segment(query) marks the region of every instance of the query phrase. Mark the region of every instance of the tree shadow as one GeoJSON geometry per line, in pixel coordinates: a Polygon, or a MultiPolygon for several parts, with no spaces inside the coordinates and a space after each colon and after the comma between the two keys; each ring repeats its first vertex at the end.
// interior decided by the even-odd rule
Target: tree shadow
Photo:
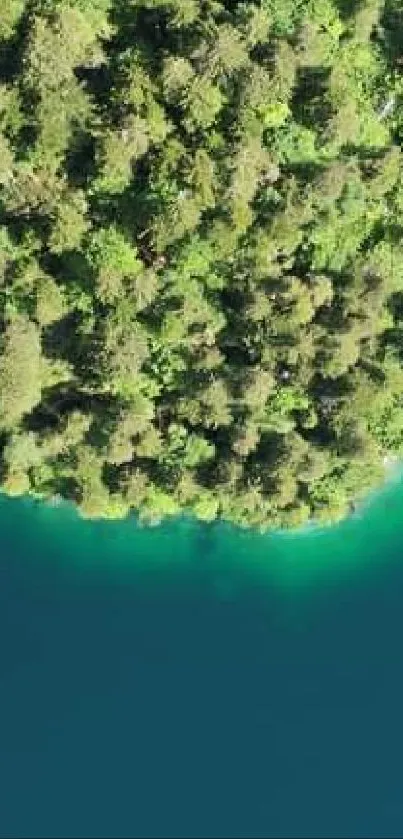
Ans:
{"type": "Polygon", "coordinates": [[[396,3],[391,0],[386,0],[383,14],[381,20],[381,24],[383,32],[383,45],[389,64],[395,67],[397,62],[403,55],[403,7],[401,3],[396,3]]]}
{"type": "Polygon", "coordinates": [[[29,0],[10,38],[0,38],[0,82],[10,83],[15,80],[20,72],[21,68],[23,54],[27,36],[30,30],[31,22],[31,17],[33,9],[33,0],[29,0]]]}
{"type": "Polygon", "coordinates": [[[161,52],[167,50],[180,53],[184,50],[185,44],[187,50],[192,42],[197,42],[199,34],[196,27],[191,27],[187,29],[171,27],[170,22],[172,13],[167,6],[153,7],[149,4],[134,7],[125,0],[114,0],[111,11],[110,20],[115,29],[115,34],[109,43],[114,53],[117,49],[124,49],[136,46],[143,54],[146,59],[154,66],[160,62],[161,52]]]}
{"type": "Polygon", "coordinates": [[[76,311],[72,311],[56,322],[51,324],[43,330],[42,343],[44,354],[51,359],[62,359],[70,362],[76,358],[78,351],[78,329],[82,315],[76,311]]]}
{"type": "Polygon", "coordinates": [[[168,26],[168,10],[160,8],[133,7],[124,0],[114,0],[110,15],[110,19],[115,31],[106,48],[106,52],[114,54],[118,51],[130,48],[134,45],[153,65],[156,61],[158,53],[161,49],[165,49],[170,40],[168,26]]]}
{"type": "Polygon", "coordinates": [[[341,18],[347,20],[355,14],[360,8],[363,4],[363,0],[335,0],[334,4],[338,10],[341,18]]]}
{"type": "Polygon", "coordinates": [[[95,275],[84,255],[77,250],[66,250],[59,254],[55,254],[49,251],[43,253],[40,262],[43,269],[68,288],[74,277],[74,285],[83,291],[88,293],[92,293],[95,282],[95,275]]]}
{"type": "Polygon", "coordinates": [[[83,188],[87,187],[90,180],[94,177],[96,172],[95,157],[96,141],[90,130],[86,130],[77,125],[73,128],[72,135],[65,159],[63,169],[66,173],[68,183],[74,188],[83,188]]]}
{"type": "Polygon", "coordinates": [[[315,125],[316,130],[325,129],[332,112],[332,106],[326,95],[328,87],[328,82],[330,71],[328,68],[320,67],[305,67],[298,70],[297,77],[292,102],[292,111],[295,119],[304,126],[310,128],[315,125]]]}

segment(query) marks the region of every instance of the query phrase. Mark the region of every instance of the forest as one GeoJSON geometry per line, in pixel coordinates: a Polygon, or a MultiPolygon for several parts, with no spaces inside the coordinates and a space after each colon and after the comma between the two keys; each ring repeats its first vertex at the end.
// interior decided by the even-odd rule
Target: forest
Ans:
{"type": "Polygon", "coordinates": [[[147,524],[184,512],[204,521],[219,519],[264,530],[339,520],[384,479],[385,458],[403,454],[403,0],[2,0],[0,10],[0,484],[3,493],[73,501],[84,517],[125,517],[130,511],[147,524]]]}

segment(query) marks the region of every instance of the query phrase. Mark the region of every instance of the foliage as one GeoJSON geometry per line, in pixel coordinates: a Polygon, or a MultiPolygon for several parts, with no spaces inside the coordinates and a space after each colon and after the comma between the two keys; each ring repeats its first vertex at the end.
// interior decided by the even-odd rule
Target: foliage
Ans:
{"type": "Polygon", "coordinates": [[[2,0],[0,22],[0,481],[6,493],[70,497],[87,517],[119,517],[134,509],[151,524],[184,510],[207,522],[217,517],[260,528],[300,526],[310,519],[335,520],[346,514],[354,500],[382,479],[384,457],[403,453],[403,176],[401,146],[403,134],[402,19],[401,0],[127,0],[2,0]]]}

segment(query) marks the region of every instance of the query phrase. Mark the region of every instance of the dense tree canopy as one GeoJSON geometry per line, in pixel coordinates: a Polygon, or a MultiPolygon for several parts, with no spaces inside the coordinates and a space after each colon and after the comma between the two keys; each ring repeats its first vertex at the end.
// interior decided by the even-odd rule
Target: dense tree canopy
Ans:
{"type": "Polygon", "coordinates": [[[310,519],[335,520],[382,478],[384,456],[403,454],[403,7],[399,0],[58,0],[2,0],[0,14],[0,480],[6,493],[73,499],[86,516],[123,516],[132,508],[147,522],[186,510],[206,521],[217,517],[260,528],[298,526],[310,519]]]}

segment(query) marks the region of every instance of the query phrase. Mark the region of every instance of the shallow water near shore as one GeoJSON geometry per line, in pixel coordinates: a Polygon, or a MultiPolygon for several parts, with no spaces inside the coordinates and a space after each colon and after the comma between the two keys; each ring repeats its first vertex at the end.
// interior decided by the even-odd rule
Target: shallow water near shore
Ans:
{"type": "Polygon", "coordinates": [[[399,475],[348,520],[331,528],[309,528],[300,533],[261,535],[220,524],[202,526],[186,518],[149,529],[138,527],[133,519],[119,522],[83,522],[69,506],[52,507],[25,500],[1,499],[0,620],[0,836],[401,836],[403,831],[402,771],[403,637],[403,481],[399,475]]]}

